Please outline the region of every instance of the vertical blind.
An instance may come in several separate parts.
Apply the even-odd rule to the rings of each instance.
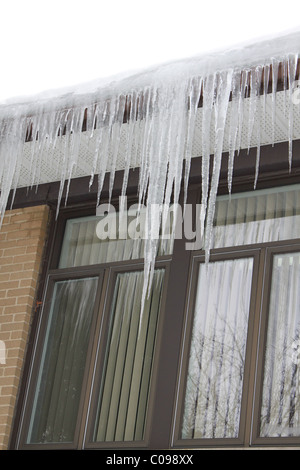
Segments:
[[[92,314],[95,300],[98,278],[87,278],[83,279],[62,281],[55,283],[47,330],[43,348],[41,362],[34,400],[33,409],[28,438],[28,443],[57,443],[73,441],[79,403],[85,366]]]
[[[252,278],[253,258],[240,259],[211,262],[207,267],[200,263],[190,352],[182,428],[182,439],[210,438],[238,438],[243,382],[245,354]]]
[[[220,196],[217,201],[214,224],[214,229],[213,248],[261,243],[273,241],[292,239],[300,237],[300,188],[298,184],[297,186],[275,188],[264,190],[258,190],[247,193],[233,194],[230,199],[228,196]]]
[[[139,259],[144,257],[144,246],[145,242],[142,236],[134,238],[129,237],[127,231],[121,234],[119,231],[110,235],[108,226],[107,238],[99,237],[99,232],[97,228],[98,223],[102,220],[100,216],[91,216],[67,220],[59,267],[62,268],[104,263],[129,260],[134,259]],[[158,255],[167,255],[172,253],[173,241],[171,237],[160,240],[158,247]],[[116,220],[116,225],[111,224],[118,229],[118,214]],[[132,219],[131,224],[135,222]]]
[[[154,279],[151,294],[146,300],[144,310],[141,316],[140,309],[143,280],[143,272],[131,272],[121,273],[117,275],[111,312],[111,319],[107,343],[106,354],[102,377],[97,421],[94,439],[96,441],[134,441],[143,440],[146,417],[149,391],[150,387],[156,332],[164,274],[164,269],[157,269],[154,274]]]
[[[262,437],[283,437],[300,435],[300,383],[299,378],[300,354],[300,253],[290,253],[288,254],[274,256],[270,299],[264,374],[263,395],[261,414],[261,427],[260,432]]]

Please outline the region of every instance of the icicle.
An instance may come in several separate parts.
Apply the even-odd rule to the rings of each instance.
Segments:
[[[260,91],[262,71],[262,66],[258,66],[251,70],[250,75],[250,93],[249,110],[248,133],[248,140],[247,147],[249,152],[251,145],[251,141],[256,114],[257,108],[258,100],[260,96]]]
[[[265,64],[264,66],[263,75],[263,116],[264,130],[266,133],[266,119],[267,103],[267,99],[269,86],[270,74],[270,66],[269,64]]]
[[[187,135],[186,139],[185,162],[184,185],[184,206],[185,206],[187,198],[188,181],[189,177],[190,169],[192,154],[192,150],[194,138],[195,126],[197,113],[201,94],[202,88],[202,77],[193,77],[190,82],[190,90],[188,96],[188,100],[189,104],[188,111]]]
[[[65,200],[65,205],[66,205],[68,198],[69,191],[71,179],[75,168],[78,162],[79,151],[80,147],[80,143],[82,135],[83,124],[85,113],[85,107],[79,108],[73,110],[72,115],[72,119],[70,120],[69,129],[67,130],[67,134],[69,137],[68,147],[69,158],[66,178],[67,180],[67,184]]]
[[[116,165],[119,149],[121,134],[122,125],[124,121],[125,107],[126,101],[126,97],[123,93],[115,99],[114,120],[112,126],[110,139],[111,149],[111,157],[109,189],[109,202],[111,199],[113,188],[116,169]]]
[[[279,61],[277,59],[273,58],[272,59],[272,146],[274,146],[275,140],[275,136],[276,116],[276,94],[277,90],[278,74]]]
[[[87,108],[86,131],[89,133],[88,146],[89,149],[90,143],[95,139],[95,148],[93,151],[94,156],[92,166],[90,171],[89,190],[90,190],[94,180],[97,169],[98,157],[99,149],[101,140],[101,136],[99,139],[100,129],[97,133],[97,125],[99,125],[100,116],[100,112],[99,108],[104,106],[106,104],[102,102],[92,106],[88,106]]]
[[[260,151],[261,131],[261,109],[260,102],[259,100],[259,105],[257,113],[257,118],[256,137],[256,152],[255,171],[254,182],[253,189],[256,189],[259,171],[260,157]]]
[[[287,84],[288,80],[287,76],[288,70],[287,59],[288,58],[284,57],[281,63],[282,69],[282,78],[283,84],[284,102],[284,112],[286,118],[287,116],[286,111],[287,105],[286,107],[287,101],[286,97],[287,93]]]
[[[291,54],[288,58],[288,76],[289,98],[288,102],[289,104],[288,131],[288,140],[289,146],[288,151],[289,167],[289,171],[291,171],[292,163],[292,152],[293,130],[293,104],[292,95],[294,91],[294,86],[296,75],[297,66],[298,58],[298,54]]]
[[[244,70],[242,71],[241,84],[241,92],[239,98],[238,114],[239,118],[238,129],[238,140],[237,151],[239,154],[241,147],[242,131],[244,120],[244,101],[247,94],[248,82],[249,74],[249,70]]]
[[[149,171],[149,146],[151,141],[153,121],[153,111],[156,107],[155,105],[157,98],[157,91],[156,87],[151,88],[147,86],[143,91],[143,92],[140,96],[138,110],[138,119],[141,124],[142,130],[139,137],[140,137],[141,153],[140,169],[139,186],[138,190],[139,194],[139,203],[141,203],[144,199],[148,185]]]
[[[228,70],[230,71],[223,72],[218,75],[218,80],[215,107],[215,148],[213,168],[212,178],[208,204],[206,233],[205,236],[205,258],[207,264],[209,260],[212,237],[214,213],[219,180],[222,156],[224,134],[228,104],[231,86],[233,70]]]
[[[256,155],[255,177],[254,184],[254,189],[256,189],[257,182],[259,170],[260,158],[261,133],[261,98],[260,93],[262,77],[262,66],[257,66],[255,69],[255,83],[256,105],[257,114],[256,121],[256,146],[257,150]]]
[[[100,159],[100,164],[98,170],[98,178],[97,201],[97,207],[100,203],[100,199],[104,182],[105,176],[108,170],[109,152],[109,135],[114,118],[113,107],[111,100],[106,101],[99,120],[99,134],[97,147],[96,154]],[[102,145],[100,150],[100,144]]]
[[[169,206],[171,199],[171,194],[173,189],[173,197],[175,205],[178,202],[180,190],[183,165],[184,148],[185,146],[187,126],[187,116],[188,108],[187,95],[188,83],[183,81],[179,88],[173,89],[170,98],[172,102],[171,105],[172,106],[171,119],[172,124],[170,127],[171,132],[169,140],[168,161],[168,175],[164,198],[165,206]],[[166,213],[163,222],[163,231],[165,227]],[[177,94],[176,99],[175,98],[175,93]]]
[[[234,159],[236,148],[236,144],[238,131],[239,121],[239,110],[241,91],[241,75],[239,71],[234,73],[232,81],[232,92],[231,111],[231,115],[229,133],[229,148],[228,171],[228,191],[231,195],[232,185],[232,179],[234,164]]]
[[[59,213],[63,191],[65,184],[67,171],[68,161],[68,150],[67,139],[65,138],[64,144],[63,159],[61,167],[60,176],[60,184],[59,188],[57,205],[56,212],[56,217],[57,219]],[[70,110],[67,110],[63,119],[60,124],[60,133],[61,137],[64,134],[66,127]]]
[[[40,155],[47,154],[50,149],[50,136],[52,127],[54,124],[54,119],[55,113],[53,113],[52,109],[46,111],[43,106],[41,106],[39,114],[31,117],[32,139],[32,147],[33,151],[32,156],[34,162],[31,162],[32,166],[30,171],[32,176],[31,183],[31,187],[36,186],[36,191],[38,190],[38,186],[41,178],[41,173],[42,169],[41,165],[42,159],[41,161]]]
[[[203,87],[202,130],[202,195],[200,215],[201,236],[204,236],[205,219],[206,221],[207,204],[209,184],[210,155],[210,129],[213,109],[216,81],[216,74],[208,77],[204,80]]]
[[[39,126],[39,120],[40,116],[37,116],[38,119],[31,118],[30,122],[32,141],[31,152],[30,169],[31,179],[30,188],[34,187],[34,182],[39,180],[38,179],[37,175],[38,177],[39,172],[38,168],[40,164],[40,162],[38,158],[39,154],[39,150],[38,147],[40,144],[38,139],[41,134]]]
[[[128,128],[126,145],[125,156],[125,164],[123,182],[121,195],[125,197],[130,167],[133,159],[131,153],[133,150],[133,145],[134,131],[136,128],[137,106],[138,97],[137,93],[133,90],[127,97],[127,104],[129,108],[128,122],[127,123]]]
[[[0,224],[2,224],[4,215],[11,189],[13,189],[13,197],[17,186],[20,169],[22,152],[27,129],[26,128],[26,117],[17,115],[15,119],[9,119],[1,122],[1,138],[2,144],[0,148],[0,180],[1,184],[0,205],[1,216],[0,219]]]
[[[12,130],[15,134],[16,138],[16,143],[15,147],[9,149],[9,151],[14,153],[16,155],[12,161],[11,169],[13,172],[12,183],[12,187],[13,191],[11,201],[11,208],[12,208],[15,196],[18,181],[20,173],[22,160],[21,161],[20,155],[22,154],[24,143],[23,139],[25,135],[26,131],[26,119],[22,116],[18,122],[18,126],[16,128],[15,123]],[[9,194],[9,185],[7,188],[7,194]]]

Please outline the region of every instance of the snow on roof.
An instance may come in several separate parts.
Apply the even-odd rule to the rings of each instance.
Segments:
[[[133,89],[138,89],[158,83],[178,81],[178,79],[187,79],[194,75],[204,77],[219,71],[230,69],[241,70],[270,63],[273,58],[280,61],[289,54],[299,52],[300,44],[300,31],[294,31],[289,33],[283,33],[277,37],[271,36],[260,41],[243,43],[229,49],[216,51],[162,64],[145,69],[124,72],[118,75],[110,76],[68,87],[57,89],[47,90],[35,95],[13,97],[0,102],[0,115],[9,117],[21,113],[34,114],[40,112],[40,108],[44,111],[48,109],[63,107],[79,106],[92,100],[96,101],[100,99],[108,98],[117,94],[128,93]]]

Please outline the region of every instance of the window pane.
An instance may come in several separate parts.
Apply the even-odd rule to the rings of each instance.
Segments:
[[[279,255],[274,256],[270,299],[265,362],[261,416],[261,436],[266,437],[300,436],[300,384],[299,379],[300,353],[300,253],[292,253],[291,254]]]
[[[119,215],[117,213],[109,219],[108,217],[92,216],[67,220],[59,267],[61,268],[88,265],[143,258],[144,256],[144,231],[143,218],[140,219],[142,225],[138,224],[135,232],[137,218],[136,215],[132,216],[127,214],[127,221],[119,224]],[[165,233],[165,238],[160,240],[158,248],[158,255],[166,255],[172,253],[173,242],[168,235],[168,227]]]
[[[247,193],[235,194],[230,197],[226,196],[219,197],[217,201],[215,214],[213,247],[218,248],[226,246],[235,246],[298,238],[300,237],[300,189],[298,185],[297,186],[274,188],[266,190],[258,190]]]
[[[134,441],[143,439],[147,408],[157,324],[164,276],[164,269],[155,270],[152,291],[146,301],[142,316],[140,312],[141,295],[143,284],[143,272],[131,272],[118,274],[115,287],[113,303],[111,313],[111,320],[107,345],[105,363],[101,384],[99,406],[97,414],[98,418],[94,437],[94,441]]]
[[[200,264],[190,353],[185,398],[182,432],[182,439],[217,438],[237,438],[239,431],[246,342],[249,312],[253,264],[253,258],[231,260],[212,262],[207,266]]]
[[[85,279],[62,281],[56,283],[54,290],[42,356],[28,438],[27,443],[48,443],[69,442],[73,441],[85,364],[92,315],[98,278],[85,278]]]

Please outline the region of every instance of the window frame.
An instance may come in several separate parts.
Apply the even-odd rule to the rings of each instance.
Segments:
[[[176,240],[172,260],[170,264],[168,286],[165,286],[165,310],[161,312],[161,323],[160,363],[156,372],[157,388],[154,393],[153,402],[153,413],[151,419],[151,434],[149,438],[149,447],[165,449],[174,447],[174,423],[177,418],[178,370],[181,358],[182,333],[185,319],[186,307],[189,301],[188,293],[191,254],[184,251],[184,241]],[[57,184],[53,183],[41,186],[38,193],[31,191],[26,195],[27,190],[22,188],[17,190],[13,208],[46,203],[51,207],[51,224],[37,296],[38,301],[35,308],[24,368],[14,420],[14,425],[10,443],[10,449],[20,448],[24,415],[24,402],[27,398],[29,383],[32,371],[32,359],[36,346],[36,338],[40,325],[42,308],[39,303],[43,303],[49,274],[55,273],[55,262],[58,258],[64,225],[67,217],[94,214],[97,189],[93,184],[89,195],[86,190],[90,178],[84,177],[71,182],[67,207],[60,209],[59,219],[55,222],[55,215],[57,203]],[[300,140],[293,144],[294,153],[292,169],[289,173],[287,161],[287,142],[261,147],[260,174],[257,184],[257,189],[295,184],[299,183],[300,169]],[[236,193],[253,189],[253,184],[256,153],[255,149],[250,149],[249,153],[243,150],[236,162],[232,191]],[[257,376],[256,358],[257,354],[257,346],[251,352],[251,363],[256,367],[251,367],[249,382],[250,383],[244,446],[267,445],[282,445],[277,441],[263,443],[252,438],[252,405],[254,393],[253,389]],[[193,202],[200,202],[199,180],[201,171],[201,158],[192,158],[189,189],[189,195],[194,192],[197,196],[191,198]],[[262,255],[258,271],[258,285],[263,285],[268,281],[264,279],[265,268],[264,257],[267,249],[281,245],[293,245],[299,243],[299,239],[258,245]],[[228,193],[227,182],[227,155],[223,154],[219,190],[220,195]],[[130,170],[129,187],[130,198],[136,201],[137,181],[137,172]],[[261,338],[261,317],[256,315],[253,328],[254,346]],[[116,189],[113,194],[114,197],[121,193],[123,171],[116,172]],[[261,289],[257,294],[256,303],[256,312],[262,302],[263,294]],[[103,199],[108,195],[108,176],[103,188]],[[210,253],[216,255],[223,250],[217,249]],[[78,449],[84,440],[80,434]],[[227,252],[238,249],[228,247]],[[290,445],[285,439],[283,445]],[[163,339],[168,339],[168,343]]]
[[[244,411],[241,407],[240,432],[240,439],[221,439],[217,438],[207,439],[181,439],[180,435],[184,404],[184,396],[188,367],[189,352],[192,336],[193,317],[194,307],[196,301],[197,269],[200,262],[205,263],[203,251],[194,254],[189,276],[189,285],[185,313],[185,325],[182,333],[181,346],[181,357],[177,381],[177,395],[174,407],[172,443],[173,448],[212,448],[217,447],[221,448],[256,447],[291,447],[300,445],[300,436],[290,437],[263,437],[259,435],[263,380],[264,376],[265,350],[267,335],[268,309],[271,290],[273,257],[278,254],[300,253],[300,239],[291,239],[234,247],[212,249],[210,258],[211,262],[226,259],[234,259],[238,257],[251,256],[251,251],[255,259],[253,267],[253,277],[248,328],[243,391],[243,403]]]
[[[26,377],[25,393],[20,414],[18,428],[14,438],[16,448],[34,450],[80,449],[84,448],[97,449],[148,448],[150,442],[152,410],[154,406],[157,375],[157,370],[159,366],[159,352],[162,341],[162,326],[172,254],[156,257],[155,268],[163,268],[165,271],[160,310],[157,325],[150,384],[145,425],[145,436],[142,441],[92,442],[91,436],[93,422],[97,419],[92,414],[91,410],[96,410],[96,391],[94,387],[94,377],[98,362],[98,354],[99,344],[105,330],[109,323],[109,317],[116,277],[119,272],[143,271],[144,259],[137,259],[63,268],[58,267],[64,232],[67,220],[76,217],[91,215],[95,215],[95,207],[90,206],[79,208],[74,208],[63,210],[55,225],[54,235],[51,243],[48,268],[44,280],[42,306],[32,333],[34,336],[30,350],[30,362],[27,366]],[[74,436],[74,441],[69,443],[52,443],[42,444],[26,442],[29,428],[37,380],[39,374],[40,358],[48,323],[55,282],[67,280],[80,279],[86,277],[98,277],[97,290],[93,312],[90,336],[86,359],[86,363]],[[101,354],[101,362],[105,357],[105,340]]]
[[[99,295],[104,279],[104,274],[103,270],[99,271],[93,270],[93,273],[84,269],[74,272],[70,272],[70,270],[63,272],[50,273],[46,282],[45,297],[39,318],[33,346],[33,351],[30,366],[29,378],[26,387],[26,392],[22,422],[22,431],[20,435],[20,446],[25,449],[33,450],[46,448],[50,450],[57,449],[58,445],[56,443],[50,444],[43,444],[27,443],[26,440],[30,424],[32,406],[34,400],[37,382],[39,374],[39,367],[41,363],[41,354],[43,349],[45,336],[46,334],[55,284],[56,282],[63,281],[81,279],[92,277],[98,277],[97,290],[93,312],[91,326],[91,330],[88,348],[87,350],[85,371],[84,373],[75,430],[74,431],[74,441],[71,443],[64,443],[63,446],[66,449],[72,449],[76,448],[75,442],[78,441],[81,417],[81,412],[83,404],[85,391],[85,384],[87,380],[88,374],[87,364],[90,359],[92,350],[91,347],[92,333],[95,326],[97,303],[100,300]]]
[[[257,353],[257,371],[256,380],[253,403],[253,419],[252,446],[300,446],[300,436],[280,437],[264,437],[260,436],[260,416],[262,400],[264,373],[264,368],[266,353],[267,336],[268,330],[269,305],[271,293],[273,264],[274,256],[279,254],[300,253],[300,243],[299,239],[282,242],[277,242],[266,248],[265,265],[265,286],[262,297],[261,314],[260,316],[261,328]]]
[[[105,359],[106,348],[99,345],[103,339],[106,346],[105,338],[109,329],[110,317],[110,313],[113,301],[113,294],[115,286],[115,282],[118,274],[131,272],[142,271],[144,263],[131,261],[129,265],[117,265],[111,267],[107,273],[107,287],[103,304],[102,323],[98,326],[98,330],[95,334],[94,353],[93,367],[91,371],[93,384],[89,389],[89,409],[86,422],[86,430],[82,439],[82,446],[87,449],[112,449],[137,448],[147,448],[149,445],[154,402],[154,395],[156,388],[159,359],[159,355],[162,339],[162,330],[161,326],[166,298],[166,287],[168,280],[170,265],[170,257],[163,257],[167,259],[159,259],[154,266],[158,269],[162,268],[165,270],[164,279],[164,285],[162,293],[160,310],[157,322],[154,351],[151,372],[151,376],[145,422],[144,440],[138,441],[94,441],[92,437],[95,429],[95,425],[97,417],[98,395],[102,377],[102,370]]]
[[[54,255],[49,261],[49,269],[44,282],[44,294],[43,305],[34,330],[35,337],[32,346],[24,401],[27,409],[28,399],[32,400],[34,389],[32,379],[36,380],[38,368],[33,372],[34,362],[39,350],[40,332],[45,332],[48,323],[44,321],[48,313],[55,281],[88,277],[95,275],[99,277],[98,284],[102,283],[102,290],[98,289],[93,320],[94,332],[90,341],[87,358],[91,365],[85,370],[84,380],[74,443],[66,444],[28,444],[24,442],[30,417],[26,416],[23,405],[16,443],[17,448],[30,449],[85,449],[184,448],[260,446],[278,446],[299,445],[300,437],[288,438],[259,438],[258,428],[264,358],[262,353],[266,335],[266,321],[270,291],[272,267],[271,261],[273,254],[300,251],[300,240],[296,239],[233,247],[218,248],[211,250],[211,261],[248,257],[254,257],[252,288],[246,352],[243,391],[243,403],[240,422],[240,437],[236,439],[208,439],[192,440],[180,439],[180,424],[184,402],[184,389],[188,365],[188,352],[190,347],[197,278],[195,274],[200,263],[204,262],[204,250],[187,252],[184,247],[185,239],[175,241],[173,254],[160,257],[156,262],[156,267],[164,267],[166,272],[162,304],[157,332],[152,374],[151,389],[147,413],[147,423],[144,440],[139,442],[132,441],[116,442],[92,442],[93,409],[95,409],[95,387],[91,387],[94,380],[98,344],[103,323],[108,321],[107,313],[112,299],[108,292],[113,290],[114,284],[109,282],[111,276],[116,276],[118,272],[142,269],[143,259],[68,268],[56,268],[62,240],[62,235],[59,243],[55,243],[56,237],[52,240],[52,248]],[[57,224],[56,233],[63,234],[66,221],[80,213],[87,216],[93,210],[82,208],[79,212],[74,208],[62,212]],[[178,303],[180,298],[181,306],[173,317],[174,305]],[[193,196],[198,200],[199,192],[195,191]],[[170,332],[170,321],[176,327]],[[33,390],[30,398],[29,385]],[[167,402],[170,409],[164,409]],[[170,367],[170,357],[174,361]]]
[[[210,263],[222,261],[249,258],[253,259],[253,271],[251,285],[248,325],[246,344],[244,375],[243,379],[241,408],[239,434],[239,438],[224,438],[182,439],[180,436],[183,416],[184,406],[185,391],[187,380],[189,361],[189,354],[191,346],[195,304],[196,300],[198,276],[200,264],[205,264],[205,256],[202,251],[195,253],[192,258],[189,285],[189,293],[185,315],[185,325],[182,333],[181,348],[181,357],[178,375],[177,389],[176,410],[174,417],[174,431],[173,444],[174,448],[185,448],[225,446],[240,446],[244,444],[245,440],[247,419],[246,418],[248,413],[247,409],[249,388],[249,380],[251,368],[251,350],[253,342],[255,323],[255,316],[257,299],[258,281],[261,253],[259,248],[240,247],[236,248],[220,249],[213,251],[210,258]]]

